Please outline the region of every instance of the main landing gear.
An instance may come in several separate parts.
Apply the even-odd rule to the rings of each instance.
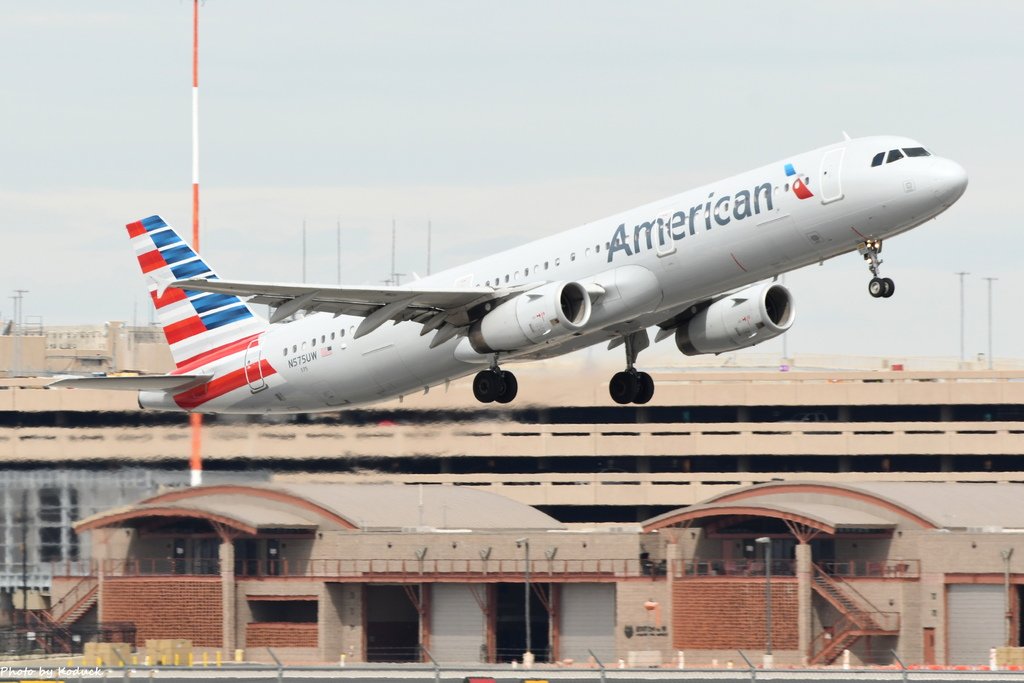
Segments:
[[[869,269],[873,277],[869,282],[868,289],[870,295],[875,298],[889,298],[894,294],[895,286],[892,279],[880,277],[880,267],[882,260],[878,257],[882,248],[882,240],[869,240],[859,246],[858,251],[869,264]]]
[[[609,382],[609,392],[613,401],[620,404],[647,404],[652,398],[655,391],[654,381],[648,373],[637,371],[634,366],[638,353],[650,344],[646,329],[624,337],[627,365],[626,370],[615,374]]]
[[[517,396],[518,384],[513,372],[499,370],[497,362],[497,355],[495,355],[491,368],[478,373],[473,380],[473,390],[475,398],[482,403],[498,402],[504,404],[511,402]]]

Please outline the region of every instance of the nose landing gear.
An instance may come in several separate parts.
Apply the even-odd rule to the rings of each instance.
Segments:
[[[880,266],[883,262],[879,257],[882,247],[882,240],[869,240],[858,246],[858,251],[869,264],[869,269],[873,277],[869,282],[868,289],[870,295],[875,298],[889,298],[895,293],[895,286],[892,279],[880,277]]]
[[[609,392],[612,400],[619,404],[646,404],[652,399],[655,389],[654,381],[648,373],[638,371],[633,367],[639,352],[648,346],[650,342],[646,330],[624,336],[627,364],[626,370],[615,374],[609,382]]]

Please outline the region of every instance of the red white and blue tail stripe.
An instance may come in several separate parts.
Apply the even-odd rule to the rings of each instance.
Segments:
[[[217,279],[217,275],[199,255],[159,216],[152,216],[126,225],[129,235],[156,310],[158,322],[162,327],[174,361],[178,369],[192,368],[241,350],[267,328],[267,323],[256,315],[247,304],[236,296],[178,289],[167,287],[173,281],[188,278]]]

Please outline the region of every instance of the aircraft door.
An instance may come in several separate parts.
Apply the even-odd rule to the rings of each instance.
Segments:
[[[841,183],[841,172],[842,164],[845,153],[845,148],[837,148],[829,151],[823,156],[820,171],[820,195],[822,204],[828,204],[843,199],[844,196]]]
[[[261,361],[261,347],[259,339],[254,339],[249,344],[246,349],[243,367],[246,380],[252,393],[255,394],[267,388],[267,384],[264,379]]]

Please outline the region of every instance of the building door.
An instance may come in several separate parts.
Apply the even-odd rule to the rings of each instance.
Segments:
[[[927,627],[923,629],[923,664],[928,665],[932,665],[936,664],[935,651],[935,627]]]
[[[950,584],[947,592],[948,648],[946,660],[947,665],[988,665],[990,648],[1002,646],[1005,640],[1004,605],[1005,596],[1003,586],[999,584]]]
[[[413,596],[407,594],[406,587],[399,585],[367,585],[364,593],[366,621],[365,620],[366,658],[367,662],[421,662],[420,639],[420,620],[418,611],[411,598],[419,599],[419,587],[412,588]]]
[[[452,584],[438,583],[432,586],[430,614],[430,651],[438,662],[475,663],[486,661],[486,627],[483,610],[473,593],[473,586],[466,584]],[[477,592],[481,599],[486,599],[484,590]]]
[[[611,584],[575,584],[567,583],[562,586],[559,642],[560,646],[559,658],[572,658],[578,662],[586,662],[590,656],[589,649],[603,662],[616,661],[616,623],[615,586]]]

